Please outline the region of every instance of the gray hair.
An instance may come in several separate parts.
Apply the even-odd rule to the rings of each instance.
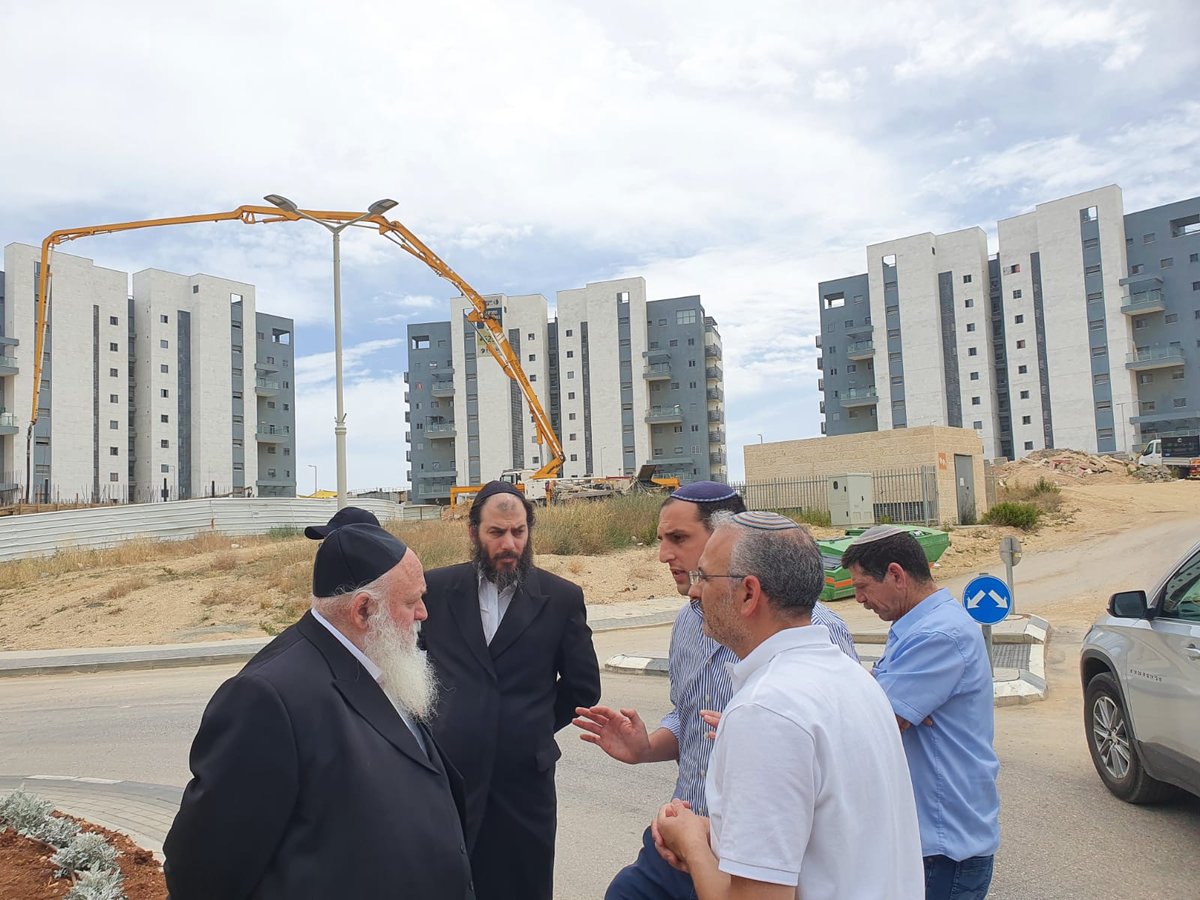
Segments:
[[[386,572],[378,578],[353,590],[345,591],[326,597],[311,596],[311,606],[324,618],[331,621],[348,612],[352,599],[359,594],[365,593],[373,600],[373,610],[383,598],[384,592],[380,584],[382,580],[388,573]]]
[[[718,517],[714,524],[716,529],[731,528],[736,536],[730,559],[730,573],[755,576],[773,608],[790,615],[808,614],[812,609],[825,585],[825,575],[819,548],[809,532],[801,527],[778,530],[764,530],[744,525],[732,515],[726,514]]]

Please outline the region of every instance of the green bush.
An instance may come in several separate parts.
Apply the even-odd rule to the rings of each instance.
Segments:
[[[1008,501],[995,504],[985,515],[983,521],[987,524],[992,525],[1016,527],[1024,531],[1031,531],[1036,528],[1042,513],[1041,509],[1034,503]]]
[[[1048,494],[1057,494],[1061,493],[1060,486],[1042,476],[1036,483],[1031,490],[1031,495]]]

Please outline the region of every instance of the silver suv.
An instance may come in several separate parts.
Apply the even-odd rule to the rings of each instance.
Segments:
[[[1093,625],[1083,641],[1081,659],[1086,740],[1097,772],[1113,795],[1134,804],[1159,801],[1173,784],[1200,796],[1200,544],[1195,545],[1151,592],[1127,591],[1113,594],[1106,614]]]

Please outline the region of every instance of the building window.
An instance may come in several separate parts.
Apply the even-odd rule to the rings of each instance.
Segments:
[[[1031,424],[1031,416],[1027,415],[1022,416],[1022,424],[1027,425]]]
[[[1099,275],[1101,271],[1101,267],[1098,265],[1091,265],[1086,267],[1085,268],[1084,272],[1085,276]]]
[[[109,377],[119,377],[119,370],[116,368],[109,368]]]
[[[529,380],[530,382],[534,382],[538,379],[537,378],[536,374],[533,374],[529,376]]]
[[[967,284],[972,283],[973,275],[967,274],[962,276],[962,283]]]
[[[1093,222],[1097,220],[1098,216],[1098,210],[1096,206],[1080,209],[1080,216],[1081,222]],[[1031,447],[1027,447],[1027,449],[1031,449]]]
[[[1016,274],[1021,271],[1021,267],[1019,263],[1017,263],[1010,266],[1008,270],[1008,274]]]
[[[1027,365],[1019,365],[1018,368],[1018,374],[1027,374],[1028,370]]]
[[[163,449],[169,448],[170,444],[169,439],[160,439],[160,448],[165,448]]]
[[[964,308],[973,308],[975,304],[974,298],[968,298],[964,300]]]
[[[570,461],[574,462],[578,461],[578,457],[577,454],[574,453],[570,454]]]
[[[697,319],[697,314],[695,309],[676,310],[676,325],[696,324]]]
[[[160,423],[169,423],[169,414],[160,414]]]
[[[1140,406],[1141,412],[1152,412],[1156,410],[1156,402],[1152,400],[1147,401],[1141,401]]]
[[[1021,299],[1023,295],[1022,290],[1018,289],[1012,291],[1012,299]]]
[[[1183,408],[1187,406],[1187,402],[1186,398],[1173,398],[1172,402],[1173,408]]]
[[[1029,399],[1030,395],[1029,390],[1021,390],[1019,394],[1020,399],[1025,399],[1025,400]]]
[[[1108,373],[1099,373],[1093,376],[1093,383],[1097,385],[1109,384],[1110,380]]]
[[[1092,357],[1099,357],[1107,355],[1107,345],[1101,345],[1103,346],[1091,347],[1091,353]]]
[[[572,421],[576,420],[576,413],[571,411],[568,415],[568,421]]]
[[[119,420],[110,420],[109,423],[110,430],[117,430],[119,427]]]
[[[1089,303],[1103,302],[1103,291],[1098,292],[1091,292],[1086,295],[1086,301]]]
[[[528,333],[527,336],[527,340],[530,341],[534,341],[535,339],[535,334],[533,333]]]
[[[1144,270],[1144,264],[1135,264],[1130,267],[1130,275],[1136,275],[1141,274]]]
[[[528,354],[528,361],[531,362],[535,362],[536,360],[536,354]]]
[[[568,400],[573,400],[577,397],[576,396],[575,392],[571,391],[573,392],[568,392]]]
[[[160,389],[160,397],[165,398],[169,397],[169,389]]]
[[[1155,242],[1156,238],[1156,233],[1151,233],[1143,235],[1143,244],[1149,244]]]
[[[1104,320],[1094,320],[1089,322],[1089,330],[1094,331],[1103,331],[1105,327],[1105,323]]]
[[[119,395],[115,394],[110,394],[110,403],[114,404],[119,403]]]
[[[165,314],[160,314],[160,323],[165,324],[169,323],[169,317]],[[240,324],[239,322],[234,324]]]
[[[566,357],[569,358],[573,358],[574,356],[574,351],[572,350],[567,350],[566,353]]]
[[[160,364],[160,373],[165,374],[169,374],[169,368],[168,364]]]
[[[967,323],[966,327],[966,331],[969,333],[975,332],[976,328],[975,323]]]
[[[275,401],[268,400],[266,405],[268,409],[275,409],[276,405]],[[417,408],[419,408],[421,404],[417,404]]]
[[[1016,341],[1016,349],[1024,349],[1026,345],[1026,341],[1023,339]]]
[[[163,338],[160,342],[160,349],[169,349],[169,341]]]
[[[1024,450],[1032,450],[1034,446],[1033,441],[1024,441]]]
[[[979,372],[971,372],[968,380],[975,381],[979,380]]]
[[[1149,317],[1139,317],[1134,320],[1134,325],[1135,331],[1149,327],[1150,323]]]
[[[1165,258],[1160,260],[1160,268],[1168,268],[1173,266],[1173,258]]]
[[[983,422],[980,420],[975,420],[973,423],[973,428],[976,430],[982,430],[983,426]]]
[[[110,456],[119,456],[119,451],[118,447],[109,447]]]
[[[1173,313],[1164,315],[1164,324],[1172,324],[1178,322],[1178,314]]]
[[[109,478],[110,482],[119,482],[120,478],[119,477],[119,473],[113,472],[109,474]]]
[[[574,370],[570,370],[567,372],[567,376],[568,380],[573,380],[575,376]]]
[[[1023,315],[1016,315],[1014,318],[1014,324],[1022,324],[1024,320]]]
[[[1138,378],[1138,383],[1141,385],[1152,384],[1154,380],[1154,374],[1151,372],[1146,372],[1144,373],[1139,373]]]
[[[973,396],[971,399],[971,406],[977,406],[981,405],[981,397],[977,396]]]
[[[573,336],[573,330],[568,328],[565,332],[565,336],[569,338]]]
[[[170,468],[171,468],[169,464],[160,464],[160,472],[165,474],[170,472]]]
[[[978,352],[978,348],[974,347],[968,347],[968,356],[972,357],[977,356]]]
[[[109,316],[109,324],[116,327],[119,323],[118,316]]]
[[[119,352],[119,344],[115,342],[110,342],[109,345],[110,352]]]

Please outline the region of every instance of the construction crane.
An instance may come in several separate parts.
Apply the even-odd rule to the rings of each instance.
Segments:
[[[247,224],[298,221],[306,217],[332,222],[360,221],[363,227],[375,227],[385,237],[422,262],[439,276],[451,282],[473,306],[465,317],[473,326],[480,341],[507,376],[517,383],[529,406],[537,443],[549,449],[545,464],[527,477],[540,481],[553,479],[562,467],[565,455],[551,423],[506,336],[501,322],[489,312],[484,298],[403,224],[375,215],[359,212],[300,210],[291,211],[273,206],[244,205],[230,211],[71,228],[54,231],[42,241],[35,325],[35,354],[31,413],[27,436],[26,502],[30,502],[33,434],[38,417],[43,356],[52,286],[51,250],[60,244],[81,238],[146,228],[237,220]],[[452,489],[457,492],[472,493],[480,488],[474,487]]]

